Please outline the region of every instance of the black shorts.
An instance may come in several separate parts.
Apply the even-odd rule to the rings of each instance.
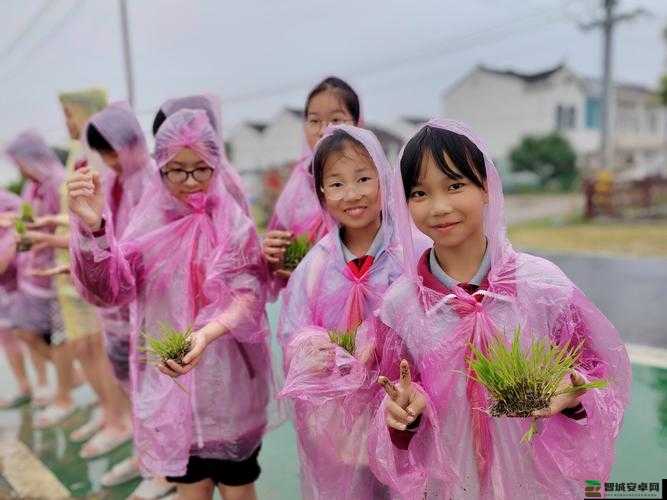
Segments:
[[[191,484],[204,480],[209,479],[216,484],[220,484],[228,486],[240,486],[253,483],[258,479],[261,471],[257,458],[261,448],[261,444],[248,458],[242,461],[235,461],[220,459],[213,459],[190,456],[188,463],[186,473],[184,476],[166,478],[170,483]]]

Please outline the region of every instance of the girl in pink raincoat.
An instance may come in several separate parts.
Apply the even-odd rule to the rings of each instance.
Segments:
[[[357,126],[361,121],[361,110],[358,96],[349,84],[337,77],[328,77],[312,89],[307,98],[304,113],[304,130],[306,142],[302,157],[296,164],[275,205],[273,214],[268,225],[268,231],[263,242],[263,253],[272,274],[272,293],[273,299],[286,284],[291,272],[283,268],[283,259],[285,250],[295,237],[306,235],[313,244],[323,237],[328,230],[314,186],[314,179],[310,170],[315,144],[323,136],[325,128],[329,125],[347,124]]]
[[[310,251],[295,270],[284,293],[278,329],[278,340],[283,348],[286,379],[281,395],[294,401],[294,423],[298,439],[303,497],[309,499],[385,498],[388,490],[377,481],[369,469],[365,443],[374,403],[378,404],[382,394],[375,382],[381,365],[385,339],[372,338],[361,324],[377,307],[384,292],[401,273],[403,257],[398,238],[399,226],[410,223],[406,213],[400,220],[392,210],[402,195],[402,190],[373,132],[347,125],[330,127],[316,147],[312,168],[316,197],[325,209],[322,215],[329,231]],[[356,332],[355,345],[346,350],[330,338],[335,332]]]
[[[182,109],[200,109],[205,111],[213,128],[220,135],[222,145],[222,122],[220,98],[212,94],[199,94],[182,97],[169,99],[161,105],[154,119],[152,127],[154,137],[167,117]],[[223,183],[226,189],[242,208],[246,215],[250,215],[250,208],[243,187],[242,181],[236,169],[229,161],[223,147],[221,154],[221,162],[224,167],[221,171],[223,178]]]
[[[103,163],[102,183],[105,193],[105,202],[111,215],[106,227],[120,240],[131,219],[131,212],[140,201],[151,173],[156,169],[150,156],[144,135],[135,115],[126,103],[118,101],[92,116],[84,128],[84,138],[89,160],[93,158],[92,152],[98,154]],[[130,410],[128,397],[130,392],[130,307],[126,305],[121,307],[105,307],[98,310],[102,322],[106,352],[116,379],[107,385],[110,401],[113,405],[104,417],[104,423],[113,430],[123,429]],[[132,456],[117,464],[102,477],[102,484],[108,487],[116,485],[138,476],[139,470],[136,457]],[[122,432],[107,433],[107,448],[122,440]],[[118,382],[124,391],[119,391]]]
[[[379,330],[399,336],[403,346],[400,380],[397,386],[384,377],[379,378],[388,393],[376,415],[369,439],[370,464],[377,477],[401,498],[474,499],[504,498],[557,499],[582,498],[586,480],[607,481],[613,463],[615,442],[627,402],[631,374],[627,354],[615,328],[584,295],[552,262],[514,250],[505,234],[501,182],[488,150],[476,135],[460,122],[432,120],[420,129],[405,146],[400,162],[405,198],[415,225],[433,240],[433,247],[422,254],[416,267],[411,264],[409,227],[401,234],[406,257],[405,274],[388,290],[379,309]],[[483,387],[466,374],[471,344],[483,351],[494,336],[503,334],[509,341],[517,327],[521,327],[524,350],[533,338],[547,338],[556,345],[583,343],[583,353],[574,371],[563,378],[561,388],[583,384],[587,380],[603,378],[609,381],[609,388],[573,392],[553,398],[549,407],[534,413],[539,431],[528,444],[520,443],[533,418],[492,418],[488,412],[490,402]],[[411,379],[410,365],[418,381]]]
[[[21,207],[21,198],[8,190],[0,189],[0,347],[4,351],[9,366],[18,385],[18,392],[8,397],[3,396],[0,400],[0,409],[12,408],[31,401],[32,392],[25,366],[23,350],[20,342],[12,330],[13,324],[12,320],[17,294],[16,242],[17,238],[13,228],[13,220]],[[38,387],[47,385],[44,361],[38,357],[34,357]]]
[[[265,276],[259,240],[252,222],[225,189],[220,171],[221,144],[204,111],[185,109],[171,115],[156,136],[155,159],[158,166],[121,239],[105,227],[112,215],[105,209],[104,190],[98,173],[80,172],[68,181],[70,208],[78,222],[78,231],[72,231],[73,272],[77,286],[87,298],[102,306],[130,306],[131,336],[130,362],[135,444],[144,472],[166,476],[178,485],[179,496],[211,497],[214,486],[239,498],[254,498],[254,482],[259,474],[257,456],[267,422],[266,408],[270,397],[270,357],[267,343],[268,325],[264,309]],[[146,360],[144,349],[146,336],[161,338],[165,326],[182,331],[192,328],[191,347],[181,366],[171,359],[156,366]],[[183,375],[177,384],[168,376]]]

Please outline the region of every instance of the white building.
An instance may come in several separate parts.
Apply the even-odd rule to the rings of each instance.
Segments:
[[[305,138],[303,128],[303,113],[300,109],[285,108],[267,123],[245,122],[233,129],[226,143],[228,156],[243,178],[245,186],[252,204],[262,193],[262,177],[266,171],[274,169],[283,169],[295,163],[304,153]],[[367,128],[375,133],[390,161],[395,162],[403,142],[403,139],[394,129],[367,124]]]
[[[444,116],[465,121],[484,138],[501,167],[506,166],[510,151],[527,135],[541,135],[557,131],[567,137],[577,152],[582,166],[599,166],[599,158],[601,111],[601,86],[598,80],[582,77],[563,65],[541,72],[529,74],[508,70],[495,69],[479,65],[446,91],[443,97]],[[658,103],[657,95],[653,90],[635,85],[615,84],[614,133],[615,167],[623,167],[660,162],[665,146],[665,113]]]

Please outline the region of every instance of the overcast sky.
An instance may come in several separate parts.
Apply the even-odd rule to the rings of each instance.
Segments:
[[[137,108],[143,123],[148,123],[158,104],[165,98],[207,90],[223,96],[223,114],[228,130],[242,120],[267,120],[284,105],[301,106],[308,90],[319,78],[332,73],[348,79],[360,91],[364,112],[369,121],[388,122],[403,114],[431,116],[441,113],[440,96],[444,90],[478,63],[535,72],[563,61],[586,76],[600,75],[601,32],[583,33],[577,26],[577,21],[589,21],[599,14],[600,0],[286,0],[137,0],[128,2],[136,84]],[[2,0],[3,28],[0,34],[0,144],[25,127],[38,127],[51,142],[64,142],[65,132],[56,96],[58,91],[94,85],[106,86],[113,100],[126,99],[117,0]],[[621,80],[654,85],[665,65],[665,48],[660,31],[667,22],[667,0],[620,0],[621,11],[643,6],[653,14],[619,26],[615,40],[614,73]]]

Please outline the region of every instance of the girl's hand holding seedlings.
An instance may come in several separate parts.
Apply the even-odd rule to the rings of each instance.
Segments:
[[[39,277],[50,277],[63,274],[70,274],[70,269],[69,265],[65,264],[47,269],[30,269],[28,272],[29,275]]]
[[[224,334],[226,331],[220,323],[214,321],[199,330],[195,331],[190,334],[190,349],[187,354],[183,357],[182,365],[173,360],[167,360],[157,365],[159,370],[163,373],[174,378],[186,374],[190,371],[199,363],[207,345]]]
[[[563,410],[576,407],[579,403],[579,397],[585,393],[587,389],[583,389],[555,396],[551,401],[549,407],[532,412],[532,416],[541,418],[548,417],[559,414]],[[558,387],[558,392],[565,390],[571,387],[577,387],[586,383],[584,377],[577,372],[573,371],[563,377]]]
[[[96,231],[100,229],[102,221],[102,216],[104,205],[104,195],[102,189],[100,174],[92,170],[87,166],[73,172],[67,181],[68,199],[69,209],[79,217],[88,227],[92,231]]]
[[[274,271],[275,276],[287,278],[292,274],[288,271],[281,268],[286,248],[289,246],[293,239],[293,235],[290,231],[270,230],[267,234],[262,243],[262,252],[266,260]]]
[[[333,343],[327,340],[317,338],[310,341],[310,345],[306,349],[306,354],[310,370],[314,372],[323,373],[329,372],[333,369],[335,362],[335,347]]]
[[[24,238],[28,240],[32,245],[32,250],[37,251],[54,246],[53,245],[53,239],[52,234],[38,231],[31,231],[26,231]]]
[[[57,214],[53,215],[47,215],[36,218],[34,222],[25,224],[28,229],[40,229],[49,226],[58,226],[56,225],[67,226],[68,224],[68,217],[64,214]]]
[[[408,361],[404,359],[400,364],[400,380],[398,385],[395,385],[384,376],[378,377],[378,383],[382,385],[391,400],[385,404],[385,419],[387,426],[397,430],[403,431],[419,417],[424,410],[427,402],[425,397],[416,384],[412,382]]]

